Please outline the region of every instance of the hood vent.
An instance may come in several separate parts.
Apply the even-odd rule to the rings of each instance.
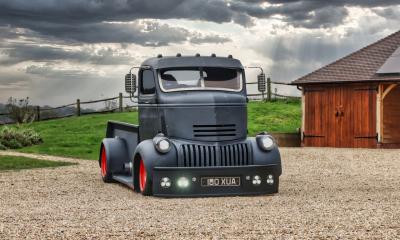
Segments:
[[[193,125],[193,136],[198,138],[205,137],[225,137],[229,136],[233,137],[236,136],[236,125],[234,124],[224,124],[222,125]]]

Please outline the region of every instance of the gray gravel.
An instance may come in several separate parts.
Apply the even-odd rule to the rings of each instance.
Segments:
[[[321,239],[400,239],[400,150],[357,150],[352,149],[308,148],[299,149],[281,148],[284,165],[284,174],[281,178],[280,193],[273,196],[202,198],[190,199],[163,199],[151,197],[144,197],[118,184],[104,184],[100,179],[98,166],[96,161],[75,160],[79,165],[48,169],[23,170],[16,172],[0,172],[0,239],[24,238],[31,239],[124,239],[128,238],[175,239],[221,239],[227,238],[266,239],[302,239],[306,238]],[[36,156],[56,160],[69,160],[62,158]]]

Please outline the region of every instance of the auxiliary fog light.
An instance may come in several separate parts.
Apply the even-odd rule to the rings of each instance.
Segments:
[[[261,184],[261,180],[260,176],[256,175],[253,177],[252,184],[256,186],[257,186]]]
[[[272,185],[274,184],[274,178],[272,174],[269,174],[267,177],[267,184]]]
[[[189,185],[189,181],[186,177],[182,177],[178,179],[177,183],[178,187],[183,188],[187,188]]]
[[[165,178],[162,178],[160,183],[161,187],[165,188],[169,188],[171,185],[171,180],[167,177],[163,177]]]

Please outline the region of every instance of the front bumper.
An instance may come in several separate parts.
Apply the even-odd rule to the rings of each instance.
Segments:
[[[184,197],[207,196],[252,195],[269,194],[278,193],[279,182],[280,166],[278,165],[252,165],[250,166],[214,167],[155,167],[153,174],[153,193],[155,196],[166,197]],[[202,178],[206,178],[209,177],[240,177],[240,186],[202,186]],[[184,177],[190,181],[187,187],[178,187],[177,180]],[[171,186],[167,188],[161,187],[160,183],[164,177],[168,177],[171,181]],[[252,180],[255,175],[260,177],[261,183],[258,185],[254,185]],[[273,175],[273,184],[267,182],[267,175]]]

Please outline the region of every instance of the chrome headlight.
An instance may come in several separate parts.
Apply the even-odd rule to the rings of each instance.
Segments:
[[[157,135],[153,140],[156,150],[161,153],[165,153],[169,152],[171,148],[171,144],[170,140],[162,135]]]
[[[268,135],[257,135],[256,138],[257,143],[260,148],[266,151],[268,151],[272,150],[275,146],[275,141],[272,136]]]

